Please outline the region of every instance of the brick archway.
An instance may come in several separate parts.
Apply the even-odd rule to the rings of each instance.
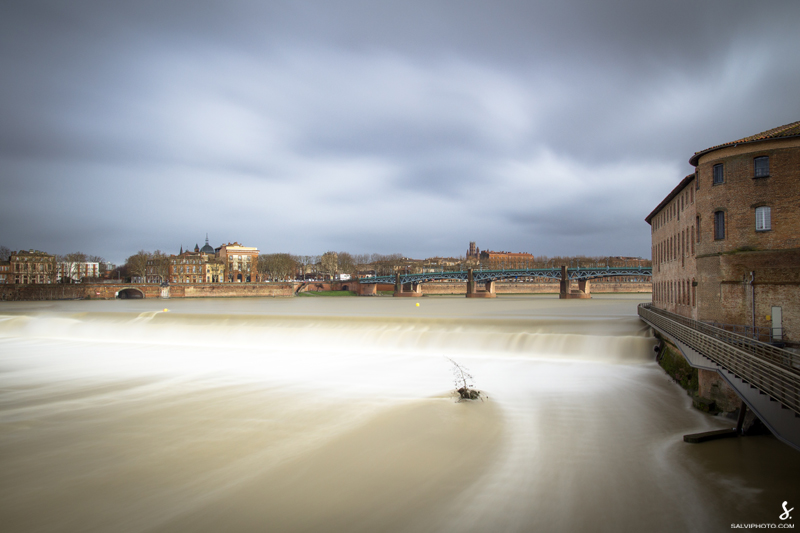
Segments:
[[[144,299],[145,297],[144,292],[137,288],[126,288],[118,291],[115,296],[118,299]]]

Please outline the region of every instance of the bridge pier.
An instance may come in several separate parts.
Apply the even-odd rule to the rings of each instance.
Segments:
[[[579,280],[578,285],[578,290],[573,292],[570,288],[571,283],[568,274],[568,267],[565,265],[561,265],[561,277],[559,299],[591,299],[590,290],[590,284],[589,280]]]
[[[373,296],[377,295],[377,283],[373,283],[365,284],[359,282],[358,289],[358,294],[361,296]]]
[[[495,284],[494,280],[486,281],[482,290],[477,289],[477,284],[474,278],[473,269],[468,269],[468,276],[466,298],[496,298]]]
[[[395,291],[393,295],[395,297],[418,297],[422,296],[421,283],[408,283],[410,291],[405,291],[405,287],[401,280],[400,274],[397,272],[395,282]]]
[[[586,279],[588,280],[580,280],[578,284],[578,290],[586,295],[590,295],[590,280]]]

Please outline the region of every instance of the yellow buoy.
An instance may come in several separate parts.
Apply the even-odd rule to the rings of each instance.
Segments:
[[[418,303],[416,303],[416,307],[419,307],[421,305]]]
[[[166,307],[165,309],[164,307],[163,312],[168,312],[169,311]]]

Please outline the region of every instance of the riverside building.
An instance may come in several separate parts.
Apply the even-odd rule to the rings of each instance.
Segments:
[[[36,250],[20,251],[16,252],[12,252],[9,261],[8,268],[7,283],[16,284],[47,284],[54,283],[56,279],[56,261],[55,256]]]
[[[224,282],[250,282],[257,280],[257,267],[259,251],[256,247],[247,247],[236,242],[223,245],[215,249],[216,255],[224,263]]]
[[[800,122],[793,122],[758,134],[722,144],[697,152],[688,160],[697,170],[684,179],[645,219],[651,226],[653,263],[653,304],[657,307],[701,321],[736,327],[748,335],[800,348],[800,189]]]

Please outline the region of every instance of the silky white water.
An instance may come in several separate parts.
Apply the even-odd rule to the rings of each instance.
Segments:
[[[682,434],[731,426],[732,422],[693,411],[689,397],[655,364],[651,332],[635,315],[640,296],[622,295],[566,302],[548,297],[513,297],[484,300],[448,297],[411,299],[385,298],[226,299],[3,303],[0,310],[0,520],[9,531],[705,531],[728,529],[732,523],[779,522],[782,501],[799,501],[800,454],[770,437],[752,437],[695,445],[682,443]],[[469,368],[477,386],[489,396],[482,402],[455,402],[450,358]]]

